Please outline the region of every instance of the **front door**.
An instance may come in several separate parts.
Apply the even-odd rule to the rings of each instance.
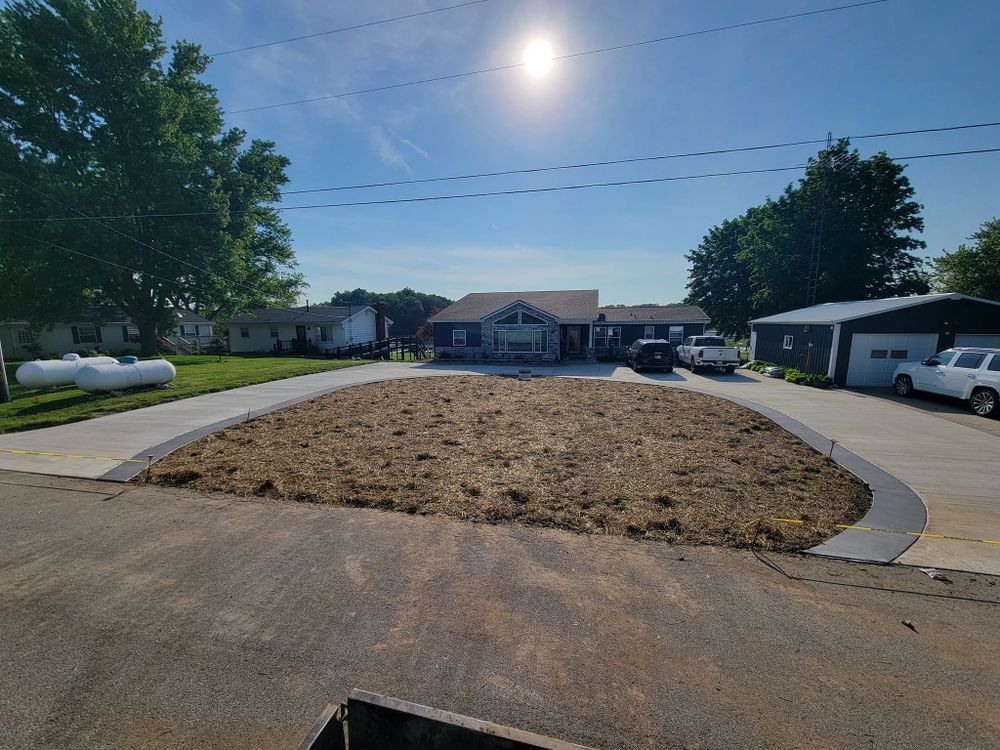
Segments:
[[[304,351],[306,347],[307,336],[305,326],[300,325],[296,327],[296,342],[298,351]]]
[[[581,335],[581,326],[567,326],[566,351],[568,355],[580,355]]]

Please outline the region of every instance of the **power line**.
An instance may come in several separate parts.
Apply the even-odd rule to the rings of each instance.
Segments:
[[[227,50],[210,54],[210,57],[218,57],[292,42],[387,24],[457,9],[488,2],[490,0],[472,0],[458,4],[376,20],[304,35]]]
[[[130,272],[134,274],[150,276],[173,284],[178,284],[186,289],[204,292],[208,294],[213,293],[199,287],[147,271],[143,271],[96,256],[91,255],[50,241],[9,230],[10,235],[18,237],[57,249]]]
[[[867,0],[862,2],[747,21],[618,45],[552,57],[553,61],[567,60],[697,36],[830,13],[886,3],[890,0]],[[226,111],[225,114],[240,114],[286,107],[391,90],[406,87],[444,81],[524,67],[526,63],[520,62],[422,79],[303,99]]]
[[[312,193],[364,189],[483,178],[617,165],[702,156],[770,150],[798,146],[825,143],[826,138],[789,141],[780,143],[638,157],[562,165],[436,177],[334,186],[315,188],[281,191],[282,196]],[[1000,126],[1000,122],[983,123],[868,134],[856,136],[844,136],[849,140],[860,140]]]
[[[99,225],[152,251],[206,274],[247,289],[256,294],[258,290],[252,287],[197,265],[159,249],[148,243],[120,230],[113,226],[104,222],[101,217],[94,217],[73,206],[63,202],[53,196],[6,172],[0,171],[0,175],[16,182],[49,200],[80,215],[83,219],[95,221]],[[212,215],[216,215],[220,212],[213,212]]]
[[[315,209],[415,203],[488,197],[558,192],[563,191],[641,185],[712,178],[802,170],[810,166],[808,163],[789,166],[697,174],[564,185],[543,187],[456,194],[334,203],[312,204],[297,206],[274,207],[275,211],[291,211]],[[1000,147],[990,148],[890,157],[893,161],[903,161],[1000,152]],[[145,218],[182,218],[212,215],[218,212],[181,212],[170,213],[90,217],[106,220]],[[2,219],[0,223],[81,221],[79,217],[53,217],[45,219]],[[849,161],[855,155],[848,155],[842,163]],[[229,212],[235,214],[247,212]]]

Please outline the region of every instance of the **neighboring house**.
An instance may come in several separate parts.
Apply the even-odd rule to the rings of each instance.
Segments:
[[[943,293],[916,296],[821,304],[761,318],[751,321],[750,357],[814,373],[827,374],[840,386],[890,386],[893,371],[900,362],[920,360],[952,346],[981,346],[1000,347],[1000,303],[957,294]]]
[[[370,306],[307,306],[294,308],[268,308],[255,310],[228,320],[230,350],[235,353],[295,352],[299,353],[326,352],[341,347],[387,339],[392,320],[386,318],[382,304],[377,309]]]
[[[214,329],[214,323],[191,310],[175,307],[172,311],[177,320],[176,334],[186,341],[194,343],[200,346],[206,346],[216,341],[216,335]]]
[[[27,360],[54,355],[61,356],[67,353],[87,352],[94,350],[111,354],[135,354],[140,351],[139,330],[125,314],[93,309],[82,312],[78,319],[41,326],[34,326],[28,320],[17,320],[0,323],[0,338],[6,358]]]
[[[703,331],[708,318],[700,308],[690,306],[599,308],[597,289],[507,292],[470,293],[430,318],[433,328],[435,357],[441,359],[540,361],[616,359],[639,337],[672,338],[676,342],[688,335],[697,335]]]

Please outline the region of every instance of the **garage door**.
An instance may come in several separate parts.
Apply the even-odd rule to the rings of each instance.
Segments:
[[[955,338],[955,347],[977,347],[1000,348],[1000,335],[968,335],[958,334]]]
[[[891,386],[891,376],[897,365],[905,361],[918,361],[936,353],[938,334],[927,334],[854,334],[852,340],[847,378],[846,382],[848,386]]]

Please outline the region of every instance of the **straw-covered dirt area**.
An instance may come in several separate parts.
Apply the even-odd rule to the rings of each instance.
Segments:
[[[676,388],[595,380],[547,377],[523,381],[506,377],[464,376],[400,380],[351,387],[214,433],[172,454],[152,468],[151,482],[247,496],[348,505],[423,514],[445,514],[476,522],[540,525],[582,532],[703,544],[746,546],[760,528],[759,542],[776,549],[798,549],[816,544],[834,533],[833,523],[853,523],[870,507],[868,488],[836,464],[760,414],[728,401]],[[758,522],[772,516],[807,520],[804,525]]]

